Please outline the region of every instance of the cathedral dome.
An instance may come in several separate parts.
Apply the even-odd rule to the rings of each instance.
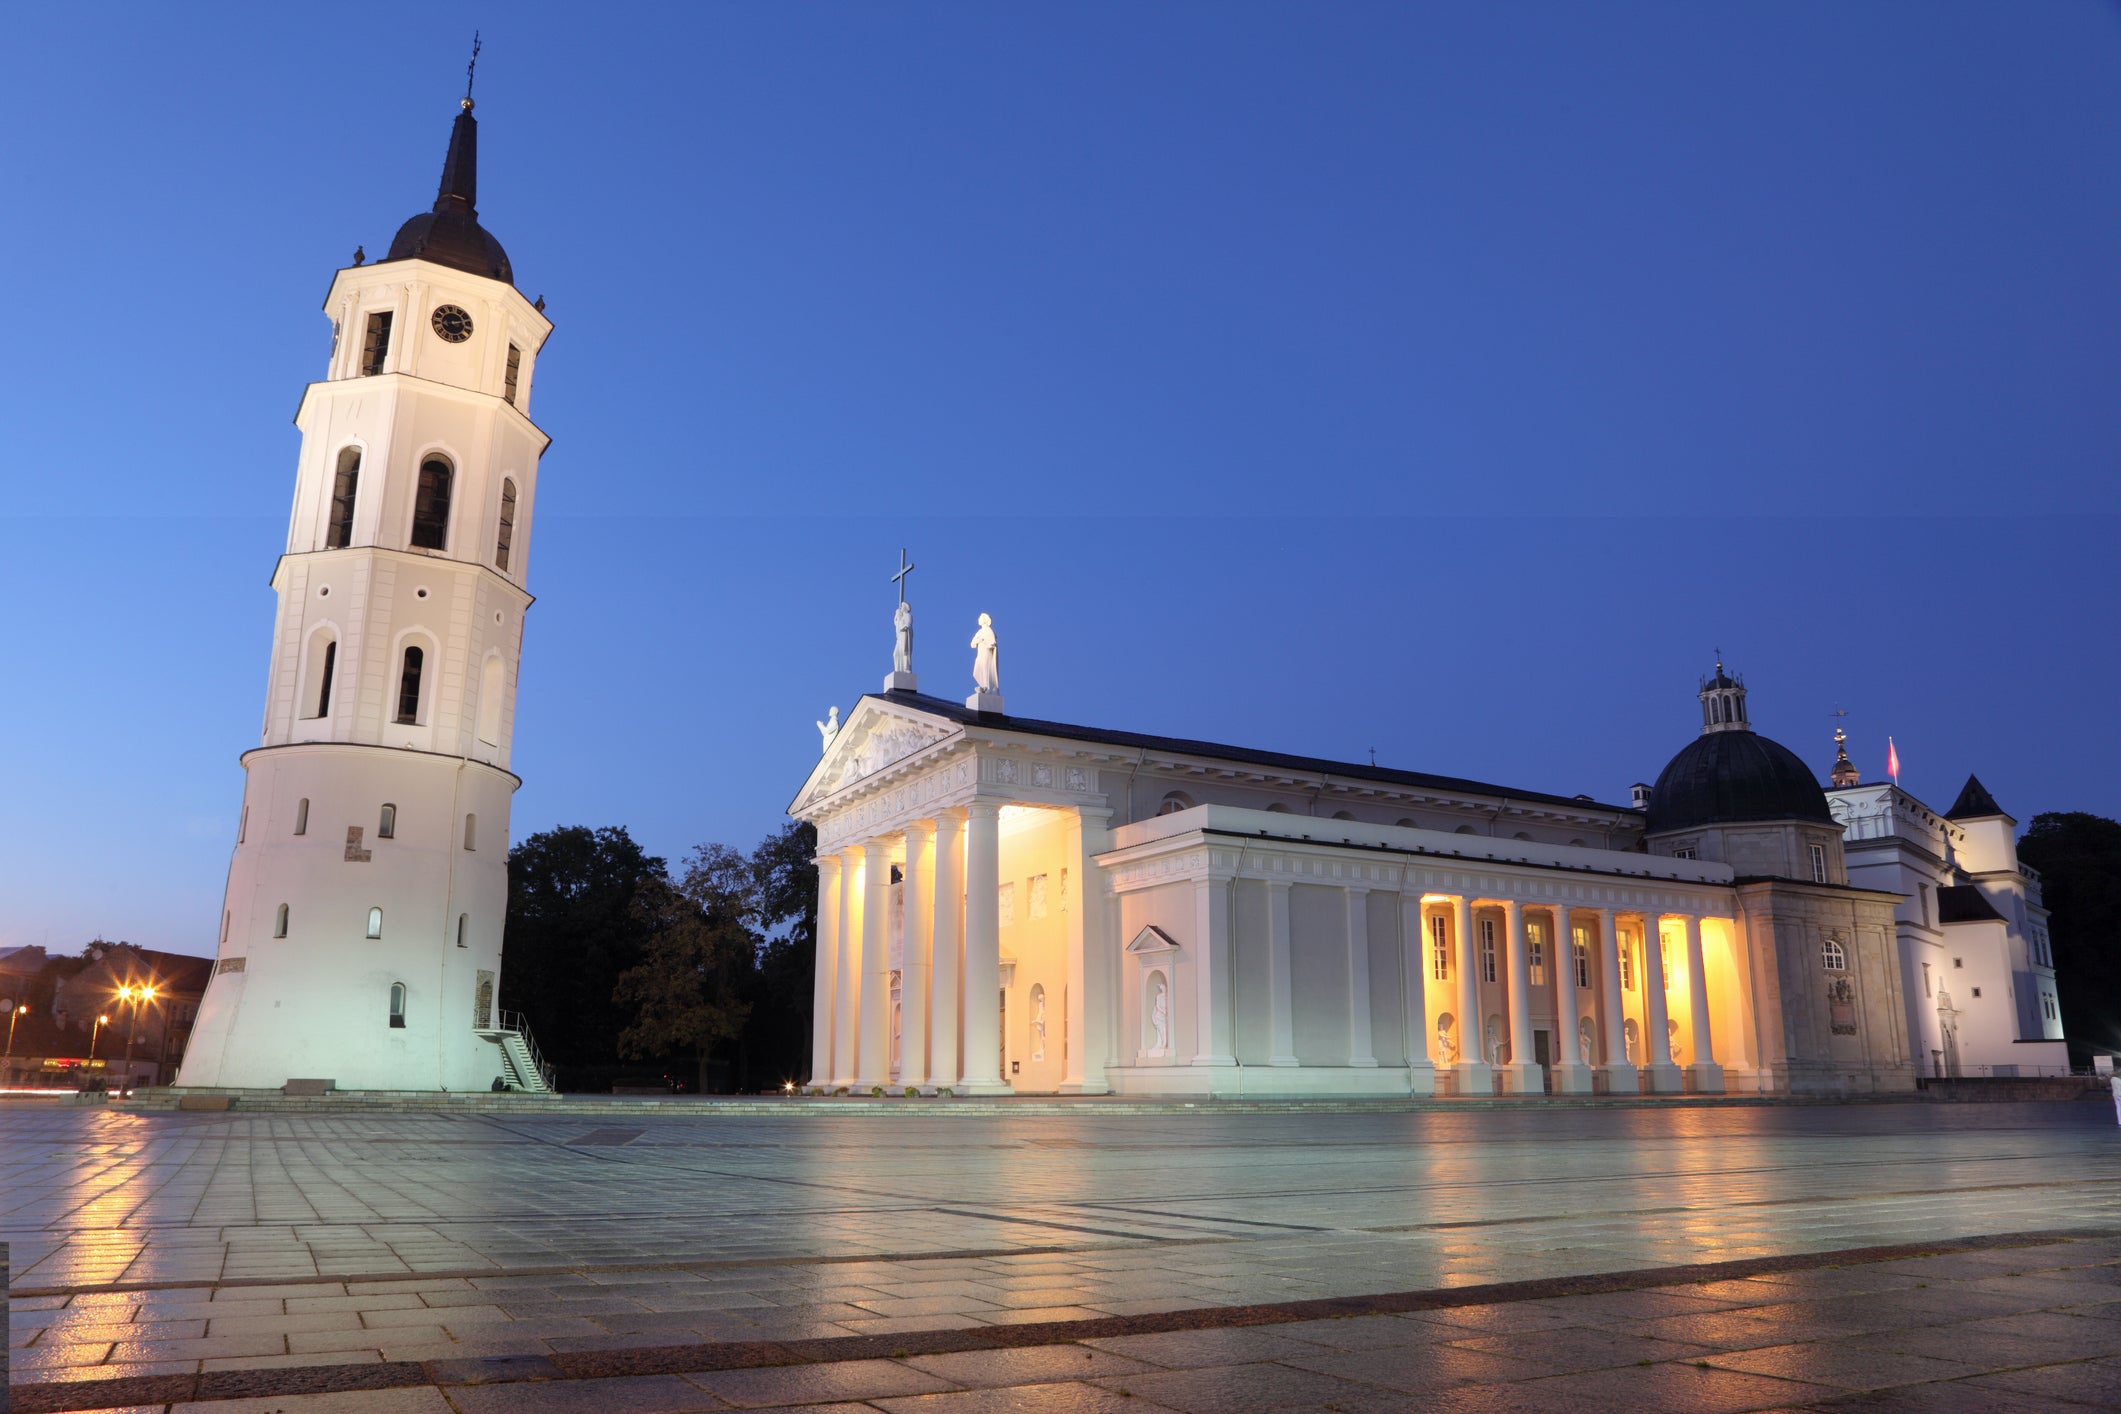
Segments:
[[[1708,732],[1693,740],[1668,763],[1653,785],[1647,809],[1646,832],[1655,834],[1721,823],[1795,819],[1831,823],[1833,818],[1824,792],[1809,767],[1793,751],[1751,730]]]
[[[475,208],[477,127],[468,97],[454,124],[437,198],[431,210],[413,216],[401,226],[383,260],[422,259],[480,276],[513,284],[512,267],[500,242],[479,224]]]

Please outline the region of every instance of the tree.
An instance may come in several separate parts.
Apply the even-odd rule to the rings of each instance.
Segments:
[[[2021,859],[2040,872],[2064,1025],[2073,1054],[2081,1056],[2094,1049],[2121,1051],[2121,938],[2117,938],[2114,920],[2121,915],[2121,823],[2081,811],[2037,814],[2017,847]]]
[[[633,908],[648,932],[641,962],[618,976],[613,1001],[629,1009],[634,1021],[616,1038],[619,1053],[639,1059],[684,1055],[694,1062],[699,1092],[709,1089],[708,1067],[717,1043],[740,1037],[751,1006],[743,999],[754,967],[757,939],[748,927],[752,874],[748,859],[725,846],[709,845],[696,849],[679,884],[660,881],[639,890]]]
[[[589,828],[575,825],[528,836],[510,851],[508,912],[500,1003],[525,1014],[544,1054],[574,1089],[608,1076],[615,1066],[614,1041],[629,1019],[613,997],[619,976],[640,963],[654,932],[648,916],[635,905],[644,890],[668,886],[666,861],[645,853],[623,827]]]
[[[818,892],[816,828],[805,822],[791,822],[767,837],[752,854],[754,926],[763,937],[753,992],[753,1009],[743,1045],[754,1075],[763,1083],[801,1082],[809,1078]]]

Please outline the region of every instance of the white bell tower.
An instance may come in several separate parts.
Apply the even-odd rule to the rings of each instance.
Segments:
[[[549,440],[527,416],[537,356],[553,326],[514,286],[507,254],[476,220],[476,123],[468,96],[455,120],[436,204],[403,225],[383,260],[338,270],[325,304],[335,335],[325,380],[308,386],[295,421],[302,436],[287,543],[271,578],[278,600],[261,744],[243,755],[245,798],[220,923],[218,959],[177,1083],[188,1086],[277,1087],[290,1078],[334,1079],[341,1089],[488,1090],[496,1078],[536,1084],[507,1058],[497,1005],[507,884],[512,730],[539,459]]]

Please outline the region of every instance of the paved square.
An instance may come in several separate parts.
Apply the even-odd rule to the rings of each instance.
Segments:
[[[941,1332],[1446,1288],[2012,1233],[2121,1231],[2121,1130],[2101,1105],[1906,1105],[1257,1113],[986,1115],[593,1118],[393,1114],[152,1114],[23,1105],[0,1108],[0,1238],[13,1244],[12,1379],[19,1385],[146,1375],[441,1361],[457,1408],[531,1407],[587,1385],[509,1385],[582,1353]],[[2121,1358],[2104,1307],[2118,1268],[2052,1259],[2036,1281],[2005,1251],[1913,1261],[1326,1322],[1179,1331],[996,1354],[942,1347],[880,1370],[834,1363],[689,1375],[685,1387],[734,1404],[879,1400],[883,1408],[1000,1408],[967,1391],[1010,1387],[1019,1407],[1091,1407],[1117,1389],[1176,1408],[1335,1403],[1353,1380],[1377,1408],[1472,1383],[1520,1389],[1602,1368],[1581,1402],[1737,1408],[1778,1381],[1846,1393],[1836,1379],[1925,1380],[2054,1362]],[[657,1398],[692,1399],[660,1372]],[[1928,1293],[1952,1283],[1949,1313]]]

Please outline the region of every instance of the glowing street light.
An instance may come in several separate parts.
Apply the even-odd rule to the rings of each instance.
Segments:
[[[92,1040],[88,1055],[88,1059],[91,1063],[95,1057],[96,1048],[102,1027],[109,1022],[108,1014],[99,1014],[92,1030]]]
[[[137,1034],[138,1009],[143,1002],[151,1003],[157,999],[157,991],[153,983],[139,984],[126,983],[120,986],[117,993],[118,999],[130,1007],[130,1022],[125,1057],[125,1077],[123,1084],[129,1091],[131,1079],[131,1065]]]
[[[5,1069],[11,1072],[12,1050],[16,1026],[22,1016],[26,1015],[29,1010],[28,1004],[20,1004],[11,1009],[9,1029],[5,1055]]]

